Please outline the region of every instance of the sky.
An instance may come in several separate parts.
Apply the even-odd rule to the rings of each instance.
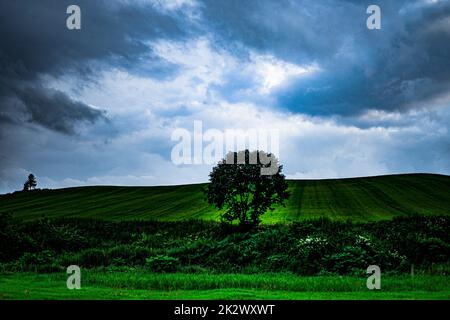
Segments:
[[[335,178],[421,172],[450,175],[450,2],[434,0],[398,1],[274,0],[154,0],[80,1],[50,0],[32,1],[0,1],[0,194],[20,190],[29,173],[35,174],[40,188],[57,188],[90,185],[167,185],[206,182],[212,164],[175,164],[170,157],[176,142],[170,137],[178,127],[193,131],[194,121],[201,121],[204,130],[253,129],[276,130],[279,134],[279,158],[287,177],[293,179]],[[81,11],[81,30],[69,30],[66,26],[67,6],[77,4]],[[373,3],[381,8],[381,29],[368,30],[366,8]]]

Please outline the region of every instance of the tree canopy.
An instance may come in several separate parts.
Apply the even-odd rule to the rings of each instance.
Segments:
[[[28,191],[32,189],[36,188],[37,184],[37,182],[35,176],[33,174],[29,174],[27,181],[24,183],[24,187],[23,189],[24,191]]]
[[[260,222],[260,216],[264,214],[267,210],[273,210],[273,206],[276,204],[284,205],[284,201],[288,198],[289,194],[287,190],[288,186],[285,177],[282,173],[282,166],[278,164],[278,160],[272,154],[261,151],[247,151],[229,152],[225,158],[215,166],[209,176],[210,182],[205,190],[207,201],[219,209],[226,209],[221,218],[226,221],[231,222],[238,220],[241,226],[257,226]],[[276,170],[270,174],[262,174],[262,169],[275,166]],[[270,159],[270,164],[264,159]]]

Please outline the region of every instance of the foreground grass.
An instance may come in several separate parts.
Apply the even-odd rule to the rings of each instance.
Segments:
[[[258,274],[254,275],[232,274],[215,275],[205,274],[157,274],[138,271],[128,272],[107,272],[90,270],[82,272],[82,290],[67,290],[66,285],[66,277],[65,273],[51,274],[17,273],[0,274],[0,299],[239,299],[383,299],[450,299],[450,278],[445,276],[420,275],[413,278],[409,276],[382,276],[382,290],[371,291],[366,288],[366,277],[302,277],[286,274]]]
[[[282,223],[316,218],[325,216],[333,220],[349,220],[359,222],[376,221],[414,214],[429,215],[447,215],[450,211],[450,176],[426,174],[406,174],[361,178],[316,180],[288,180],[290,196],[285,207],[276,207],[274,211],[266,214],[262,217],[264,223]],[[219,212],[205,202],[202,190],[206,184],[193,184],[193,185],[146,187],[124,187],[106,186],[82,187],[52,190],[38,190],[26,193],[20,192],[14,194],[0,195],[0,212],[11,212],[18,221],[28,221],[40,218],[44,215],[49,218],[93,218],[120,221],[124,220],[151,219],[166,221],[175,221],[187,219],[219,220]]]

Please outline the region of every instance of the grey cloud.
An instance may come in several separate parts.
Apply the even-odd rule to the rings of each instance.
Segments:
[[[51,139],[57,140],[59,144],[69,143],[77,139],[78,128],[82,123],[93,124],[101,120],[108,121],[104,112],[68,96],[64,93],[47,87],[42,82],[42,75],[50,75],[55,78],[69,73],[74,76],[88,81],[93,79],[92,61],[104,67],[111,66],[128,68],[144,54],[151,55],[145,42],[159,37],[181,37],[186,34],[186,28],[182,28],[176,16],[182,13],[175,11],[163,15],[147,3],[141,2],[137,3],[118,1],[83,1],[51,0],[33,1],[0,1],[0,179],[4,184],[11,180],[14,172],[32,170],[36,167],[35,161],[27,155],[31,148],[36,149],[35,143]],[[82,22],[82,30],[71,31],[66,28],[66,7],[72,3],[81,6]],[[155,73],[158,77],[172,71],[169,65],[163,69],[151,68],[145,71],[147,75]],[[94,127],[94,133],[99,134],[96,140],[103,140],[103,132],[111,132],[111,128],[102,128]],[[35,153],[32,158],[41,156]]]
[[[50,74],[57,77],[68,72],[75,72],[78,77],[85,77],[92,73],[89,61],[100,61],[104,64],[108,62],[115,66],[130,67],[132,61],[139,62],[139,57],[144,54],[152,56],[144,42],[150,39],[160,37],[176,37],[185,34],[178,21],[174,16],[177,12],[164,15],[150,5],[143,3],[130,3],[106,1],[59,1],[55,0],[35,1],[20,1],[0,2],[0,36],[1,40],[0,55],[0,93],[2,117],[5,122],[7,108],[10,121],[24,116],[20,108],[13,108],[5,103],[23,103],[29,121],[42,125],[50,129],[66,133],[74,133],[74,124],[80,121],[92,122],[104,116],[101,112],[68,97],[64,93],[46,88],[41,84],[40,75]],[[65,23],[67,17],[66,9],[69,4],[80,5],[82,18],[82,29],[75,31],[67,30]],[[170,64],[158,69],[154,66],[144,71],[147,75],[153,73],[161,77],[172,72]],[[19,111],[19,115],[12,115],[15,110]]]
[[[239,43],[262,52],[273,54],[279,58],[296,63],[309,62],[314,59],[318,60],[329,59],[339,51],[345,43],[347,35],[352,33],[360,23],[365,22],[364,6],[338,1],[316,1],[312,0],[298,1],[282,0],[278,1],[262,0],[251,0],[245,1],[233,0],[225,1],[203,0],[202,5],[202,16],[213,29],[219,40],[226,46],[230,46],[229,42],[234,43]],[[363,14],[358,16],[362,8]]]
[[[21,121],[38,124],[52,130],[67,134],[76,134],[75,125],[80,122],[88,122],[93,123],[100,119],[107,119],[103,111],[90,107],[83,103],[72,99],[65,94],[59,91],[38,87],[29,87],[25,88],[16,88],[17,94],[15,98],[8,99],[12,105],[5,114],[6,116],[10,115],[10,120],[16,120],[16,123]],[[13,111],[20,111],[20,116],[15,115]]]
[[[294,80],[274,93],[274,106],[286,108],[290,111],[314,115],[338,115],[351,116],[360,114],[370,109],[401,112],[416,108],[428,107],[437,98],[448,95],[450,86],[450,1],[427,3],[420,1],[378,1],[382,11],[382,29],[374,31],[366,29],[367,3],[359,1],[237,1],[232,0],[220,2],[205,0],[203,4],[203,16],[217,34],[218,42],[238,52],[241,44],[253,50],[274,55],[280,59],[300,64],[318,63],[322,71],[311,78]]]
[[[144,42],[150,39],[161,37],[182,37],[185,33],[178,19],[169,15],[163,15],[149,4],[140,3],[127,3],[100,0],[96,1],[72,1],[62,0],[28,1],[21,0],[0,3],[0,36],[2,40],[1,51],[6,59],[21,66],[21,77],[27,76],[32,77],[38,73],[60,72],[70,67],[79,68],[81,72],[85,72],[84,65],[85,60],[118,57],[125,63],[137,57],[148,50]],[[80,5],[82,18],[81,30],[73,31],[67,29],[65,22],[67,17],[66,8],[71,4]]]

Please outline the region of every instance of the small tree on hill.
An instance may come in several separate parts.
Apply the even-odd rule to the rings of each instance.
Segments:
[[[283,167],[278,165],[278,161],[273,155],[260,151],[249,152],[248,150],[238,152],[229,152],[225,158],[215,166],[210,174],[210,182],[205,191],[208,203],[212,204],[219,209],[226,208],[226,211],[222,215],[222,219],[229,222],[238,220],[241,226],[257,226],[260,222],[260,216],[264,214],[267,210],[273,210],[273,205],[277,204],[284,205],[284,201],[288,198],[289,194],[287,191],[288,186],[284,176],[281,172]],[[274,174],[267,175],[261,174],[261,168],[276,167]],[[260,160],[271,158],[271,163],[265,164]],[[237,160],[245,158],[245,162]],[[253,162],[249,160],[254,158]]]
[[[27,181],[24,183],[24,187],[23,189],[24,191],[28,191],[32,189],[35,189],[37,185],[37,182],[35,176],[32,174],[31,173],[28,177]]]

